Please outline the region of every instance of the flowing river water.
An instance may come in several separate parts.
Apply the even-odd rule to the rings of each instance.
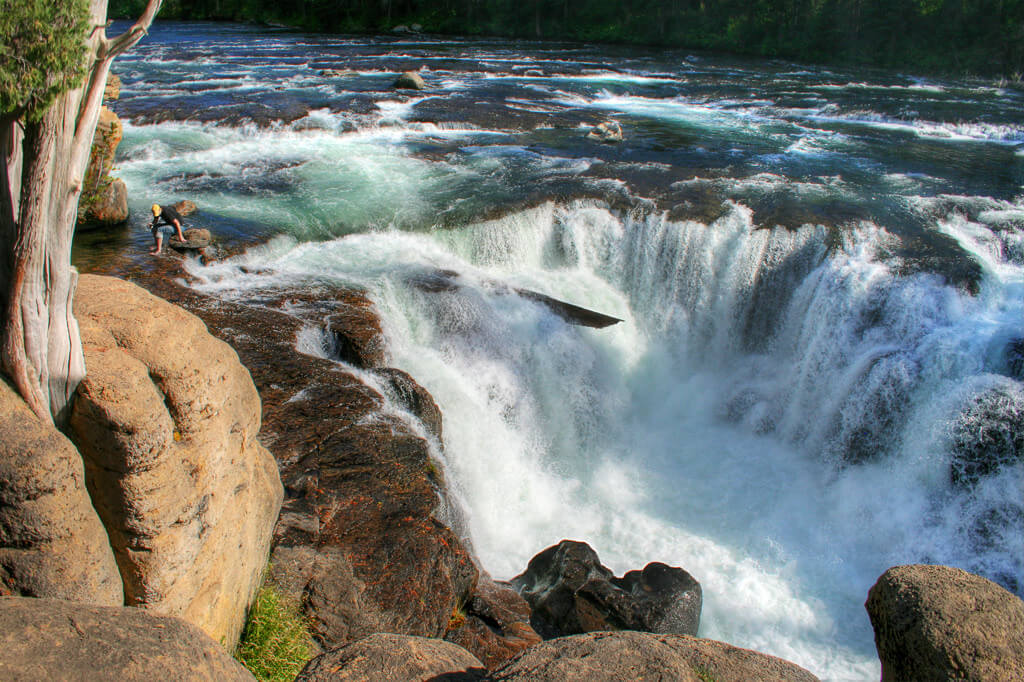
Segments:
[[[79,235],[75,258],[85,267],[111,255],[146,251],[148,205],[190,198],[201,208],[186,226],[208,227],[224,240],[262,244],[212,267],[188,264],[202,291],[240,301],[256,289],[336,283],[368,289],[383,319],[395,364],[430,390],[445,414],[445,450],[440,456],[478,557],[495,578],[517,575],[533,554],[565,537],[589,542],[617,574],[655,560],[684,567],[704,585],[701,635],[785,657],[830,680],[877,680],[879,668],[863,603],[874,580],[891,564],[946,563],[985,575],[1021,595],[1024,585],[1024,383],[1024,94],[986,82],[927,80],[886,72],[831,69],[676,52],[535,42],[324,36],[233,25],[164,23],[114,66],[125,86],[115,108],[126,122],[116,172],[128,185],[133,218],[124,230]],[[513,294],[518,286],[622,318],[623,323],[601,330],[571,326],[536,301]],[[591,126],[608,118],[620,122],[626,140],[607,145],[585,138]],[[398,71],[421,69],[429,89],[411,93],[390,88]]]

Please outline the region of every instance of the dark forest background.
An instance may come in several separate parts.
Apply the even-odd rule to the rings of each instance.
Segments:
[[[1024,73],[1024,0],[339,0],[164,0],[161,19],[253,21],[287,25],[308,30],[335,32],[382,32],[400,25],[420,24],[426,33],[618,42],[780,57],[813,62],[858,64],[915,70],[1002,76],[1020,81]],[[144,0],[110,0],[110,17],[126,17],[137,13]]]

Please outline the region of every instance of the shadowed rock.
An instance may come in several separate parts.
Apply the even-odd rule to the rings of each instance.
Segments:
[[[426,89],[426,83],[420,74],[415,71],[408,71],[401,74],[394,83],[393,87],[397,89],[409,89],[422,90]]]
[[[330,356],[364,369],[384,367],[388,360],[387,345],[379,319],[374,310],[372,302],[361,292],[348,290],[337,292],[335,310],[326,320],[325,329],[329,339],[327,351]]]
[[[400,680],[404,682],[470,682],[484,679],[485,671],[481,662],[465,649],[442,640],[391,634],[378,633],[321,655],[309,662],[296,678],[296,682],[390,682]]]
[[[393,368],[381,368],[373,371],[386,382],[387,391],[392,400],[403,406],[423,423],[425,429],[439,441],[443,440],[443,417],[440,409],[428,391],[417,383],[407,372]]]
[[[637,632],[600,632],[549,640],[529,649],[493,674],[492,679],[499,682],[620,682],[624,680],[671,680],[681,682],[749,682],[763,680],[778,682],[817,682],[818,678],[803,668],[782,659],[711,640],[678,635],[659,635]]]
[[[659,563],[648,564],[642,571],[630,571],[621,578],[615,578],[611,571],[600,564],[597,553],[585,543],[565,540],[535,556],[524,573],[511,581],[533,610],[531,625],[545,638],[606,630],[638,630],[658,633],[697,634],[702,602],[701,585],[684,570]]]
[[[865,605],[875,632],[875,640],[882,666],[883,682],[900,682],[966,680],[999,682],[1024,679],[1024,601],[989,580],[952,567],[924,565],[890,567],[871,588]]]
[[[225,649],[196,627],[178,618],[154,615],[141,609],[122,607],[100,607],[50,599],[0,598],[0,678],[14,682],[109,680],[154,682],[164,680],[216,680],[220,682],[252,682],[253,676],[227,653]]]
[[[505,584],[497,583],[486,576],[482,576],[472,597],[464,608],[464,618],[460,621],[454,618],[444,638],[474,653],[489,669],[494,669],[525,649],[541,642],[541,638],[529,624],[531,612],[528,604],[516,591]]]

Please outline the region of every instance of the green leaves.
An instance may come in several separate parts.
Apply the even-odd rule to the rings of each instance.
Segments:
[[[38,120],[59,95],[79,85],[84,77],[87,65],[86,41],[89,29],[88,20],[89,12],[86,0],[0,0],[0,115],[24,114],[31,120]]]

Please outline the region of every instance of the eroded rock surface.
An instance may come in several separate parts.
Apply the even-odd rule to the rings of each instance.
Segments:
[[[490,669],[496,668],[525,649],[542,641],[540,637],[529,624],[531,612],[529,605],[516,591],[507,585],[497,583],[486,576],[482,576],[471,599],[464,607],[464,618],[454,620],[445,636],[448,641],[455,643],[474,654]]]
[[[401,74],[394,83],[393,87],[397,89],[409,89],[422,90],[426,89],[426,83],[420,74],[415,71],[408,71]]]
[[[180,273],[171,262],[151,265],[155,269],[134,275],[161,296],[193,311],[209,325],[211,332],[230,341],[250,371],[263,399],[264,425],[262,438],[279,463],[287,495],[276,532],[272,561],[274,582],[304,605],[319,644],[329,649],[379,631],[431,637],[442,637],[457,606],[470,599],[478,573],[460,537],[436,518],[442,494],[428,443],[404,422],[387,414],[385,397],[331,360],[295,352],[297,338],[319,328],[326,316],[338,313],[357,292],[324,288],[291,293],[272,292],[245,305],[214,300],[174,283]]]
[[[296,682],[390,682],[398,680],[405,682],[421,682],[445,680],[451,682],[467,682],[484,679],[485,671],[480,661],[467,651],[458,646],[441,640],[390,634],[375,634],[343,647],[323,654],[312,660],[296,678]]]
[[[88,495],[81,456],[72,443],[51,424],[41,422],[5,380],[0,379],[0,594],[66,599],[102,605],[121,605],[123,601],[121,578],[103,526]]]
[[[229,655],[225,649],[198,628],[178,618],[158,616],[137,608],[88,606],[83,604],[57,600],[3,597],[0,601],[0,679],[16,682],[104,680],[151,682],[166,680],[215,680],[219,682],[252,682],[253,676]]]
[[[71,419],[73,435],[85,460],[88,488],[109,535],[123,580],[125,603],[169,615],[180,616],[202,628],[216,640],[231,646],[240,634],[246,610],[260,583],[283,493],[273,456],[256,440],[260,429],[260,399],[248,373],[229,346],[209,334],[200,319],[128,282],[112,278],[83,275],[74,307],[80,326],[89,373],[79,388]]]
[[[703,596],[699,583],[683,569],[659,563],[648,564],[642,571],[631,571],[619,578],[601,564],[595,551],[585,543],[565,540],[535,556],[524,573],[511,582],[533,609],[531,624],[545,638],[607,630],[626,630],[697,635]]]
[[[952,567],[925,565],[910,565],[889,568],[871,589],[865,605],[875,631],[875,640],[882,666],[882,679],[886,682],[908,682],[922,680],[970,680],[982,682],[1024,679],[1024,601],[989,580]]]
[[[775,682],[817,682],[818,678],[806,670],[785,660],[711,640],[678,635],[659,635],[637,632],[602,632],[552,639],[529,649],[493,674],[493,680],[504,682],[618,682],[624,680],[672,680],[682,682],[697,682],[711,680],[718,682],[751,682],[757,680],[771,680]]]

